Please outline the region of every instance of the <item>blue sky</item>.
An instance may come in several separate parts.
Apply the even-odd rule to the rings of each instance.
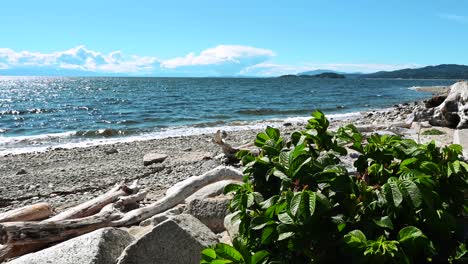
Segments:
[[[447,63],[468,64],[468,0],[386,1],[366,0],[252,1],[208,1],[204,0],[190,1],[118,1],[88,1],[16,0],[12,1],[2,1],[0,9],[0,74],[53,75],[123,75],[178,76],[230,76],[234,75],[271,76],[324,68],[341,71],[356,72],[369,72]]]

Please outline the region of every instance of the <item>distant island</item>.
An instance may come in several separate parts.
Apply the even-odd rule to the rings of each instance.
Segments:
[[[382,71],[374,73],[368,74],[363,74],[358,77],[371,78],[389,78],[412,79],[468,79],[468,66],[464,65],[450,64],[442,64],[435,66],[429,66],[421,68],[413,69],[405,69],[393,71]]]
[[[279,76],[281,78],[358,78],[367,78],[406,79],[457,79],[455,80],[464,79],[468,79],[468,65],[446,64],[440,64],[442,65],[430,66],[412,69],[410,68],[392,71],[381,71],[373,73],[363,74],[365,73],[347,73],[330,70],[317,70],[298,73],[297,75],[291,74]]]
[[[324,78],[339,79],[343,79],[347,77],[345,75],[333,72],[324,72],[322,73],[311,75],[305,74],[295,75],[291,74],[279,76],[279,78]]]

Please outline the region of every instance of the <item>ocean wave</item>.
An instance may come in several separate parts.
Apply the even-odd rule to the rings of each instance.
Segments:
[[[278,115],[299,114],[306,114],[311,113],[315,110],[305,109],[289,109],[285,110],[273,109],[247,109],[245,110],[241,110],[234,112],[241,115],[256,116]]]
[[[21,110],[17,110],[13,109],[0,111],[0,116],[5,115],[17,115],[34,114],[38,114],[55,112],[57,111],[56,109],[52,109],[34,108],[30,108],[32,109]]]
[[[29,136],[22,136],[10,137],[0,136],[0,156],[8,154],[16,154],[32,152],[43,152],[55,148],[66,148],[64,149],[101,145],[166,138],[173,137],[188,136],[214,133],[218,130],[232,131],[249,130],[259,130],[263,129],[267,126],[280,127],[285,123],[304,124],[312,116],[298,116],[291,117],[252,121],[232,121],[228,123],[224,121],[206,122],[188,126],[184,126],[161,128],[152,131],[133,129],[128,130],[108,129],[73,131],[68,132]],[[359,117],[361,112],[350,112],[352,113],[332,114],[326,114],[330,120],[341,120]]]

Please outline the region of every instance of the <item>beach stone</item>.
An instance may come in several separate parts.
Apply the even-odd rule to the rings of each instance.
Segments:
[[[196,264],[200,263],[200,252],[206,247],[214,244],[218,242],[216,235],[204,225],[199,220],[192,216],[187,214],[181,214],[165,221],[158,225],[128,246],[119,258],[117,264],[136,264],[159,263],[184,264]]]
[[[23,175],[29,173],[25,170],[27,169],[22,168],[15,174],[18,175]]]
[[[213,197],[215,198],[196,199],[192,200],[188,205],[185,211],[185,213],[193,215],[214,232],[219,233],[225,230],[224,225],[224,219],[229,213],[228,206],[230,201],[230,197]]]
[[[168,156],[164,154],[156,153],[149,153],[145,155],[144,154],[143,161],[144,165],[146,166],[150,165],[154,163],[159,163],[164,161]]]
[[[447,97],[442,104],[435,108],[432,118],[430,120],[431,125],[447,127],[460,129],[464,128],[468,128],[468,81],[461,81],[454,84],[450,87],[450,91]]]
[[[107,155],[116,154],[120,152],[116,149],[114,148],[110,148],[112,149],[105,150],[105,152]]]
[[[66,241],[49,248],[33,253],[22,256],[7,263],[16,264],[42,264],[46,263],[51,264],[74,264],[78,263],[83,264],[111,264],[116,262],[116,260],[124,249],[134,240],[127,232],[114,228],[104,228]]]
[[[232,214],[228,214],[224,219],[224,226],[229,235],[229,236],[231,239],[232,240],[238,236],[239,232],[240,221],[234,222],[232,220],[235,215],[235,213],[230,213]]]

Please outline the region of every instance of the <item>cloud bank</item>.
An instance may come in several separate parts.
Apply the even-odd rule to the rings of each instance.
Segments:
[[[316,64],[312,63],[297,65],[280,64],[271,62],[276,55],[272,50],[248,46],[236,45],[218,45],[218,46],[206,49],[198,53],[193,52],[179,57],[163,59],[149,56],[127,55],[120,51],[105,53],[89,49],[84,46],[79,46],[63,51],[48,53],[25,51],[18,51],[8,48],[0,48],[0,75],[79,75],[86,76],[90,75],[153,76],[237,76],[241,75],[266,77],[287,74],[294,74],[306,71],[321,69],[349,72],[371,72],[385,70],[392,70],[415,67],[420,65],[355,64],[342,63]]]

